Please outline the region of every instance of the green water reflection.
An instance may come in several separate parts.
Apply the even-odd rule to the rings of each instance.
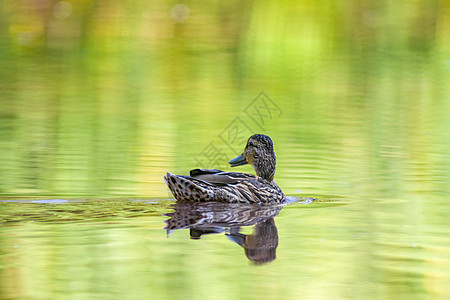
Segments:
[[[235,1],[190,3],[88,0],[84,1],[5,1],[0,6],[0,254],[0,299],[112,298],[155,299],[191,298],[322,299],[443,299],[450,298],[449,180],[450,176],[450,26],[449,2],[423,0],[378,3],[373,1]],[[278,161],[275,179],[287,196],[317,196],[318,202],[287,205],[274,219],[279,237],[275,261],[259,266],[249,262],[241,246],[229,241],[224,234],[206,235],[199,240],[190,240],[188,230],[177,230],[167,239],[163,214],[172,213],[172,197],[161,178],[167,171],[180,175],[200,166],[227,169],[227,163],[243,146],[242,140],[255,132],[267,134],[274,140]],[[257,231],[254,226],[244,227],[242,233],[248,236]],[[239,170],[253,172],[248,165]]]
[[[363,209],[367,204],[350,204],[317,202],[292,204],[283,208],[275,218],[277,241],[273,235],[273,229],[269,229],[268,248],[276,246],[276,259],[262,266],[249,264],[244,249],[226,239],[224,234],[204,235],[198,240],[189,240],[187,230],[175,230],[167,239],[162,212],[171,212],[169,204],[147,201],[103,200],[59,204],[10,202],[1,204],[9,211],[2,213],[3,225],[0,231],[1,240],[2,294],[4,298],[56,299],[65,298],[95,298],[99,297],[139,299],[148,297],[162,299],[185,297],[193,298],[248,299],[249,295],[259,299],[285,298],[289,299],[310,298],[358,299],[363,298],[414,299],[429,298],[444,299],[448,295],[447,284],[449,277],[448,237],[442,229],[448,218],[434,216],[432,221],[427,220],[425,211],[415,218],[409,217],[393,209],[391,203],[370,203],[371,211],[365,213]],[[257,228],[243,227],[242,234],[255,236]]]

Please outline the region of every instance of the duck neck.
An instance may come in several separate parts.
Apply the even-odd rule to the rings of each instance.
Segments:
[[[262,178],[263,178],[269,182],[273,182],[276,168],[276,158],[274,153],[273,155],[273,159],[269,160],[255,160],[253,165],[256,175]]]

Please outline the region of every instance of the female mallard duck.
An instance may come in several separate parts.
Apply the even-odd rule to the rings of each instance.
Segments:
[[[256,176],[250,174],[235,172],[226,172],[215,169],[195,169],[190,171],[190,176],[175,175],[168,173],[164,176],[164,180],[177,200],[182,201],[188,201],[205,202],[214,201],[234,203],[262,203],[273,204],[285,202],[285,197],[279,186],[275,183],[274,178],[276,167],[276,158],[272,140],[268,136],[260,134],[255,134],[248,139],[246,147],[243,154],[229,161],[231,167],[247,164],[250,164],[256,172]]]

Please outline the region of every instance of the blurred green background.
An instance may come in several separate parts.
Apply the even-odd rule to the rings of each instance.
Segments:
[[[403,171],[409,163],[421,162],[422,174],[408,173],[412,176],[428,173],[449,174],[449,138],[450,26],[448,1],[412,1],[390,2],[358,1],[286,1],[274,3],[267,1],[194,1],[181,4],[168,1],[2,1],[0,15],[0,196],[127,197],[168,197],[161,175],[168,171],[182,174],[198,166],[196,158],[212,141],[230,159],[236,154],[217,136],[238,116],[255,132],[266,133],[274,139],[279,162],[277,180],[289,195],[300,189],[310,193],[329,193],[339,191],[336,181],[350,181],[369,176],[374,167],[388,177],[393,169]],[[262,131],[243,111],[263,90],[281,109],[283,115],[271,118]],[[218,167],[227,168],[225,160]]]
[[[139,299],[210,298],[219,299],[449,299],[450,264],[449,212],[450,140],[450,0],[371,1],[367,0],[329,1],[98,1],[4,0],[0,2],[0,199],[0,298],[5,299]],[[295,204],[285,207],[276,219],[280,242],[275,262],[257,267],[248,264],[240,248],[218,235],[193,242],[181,230],[167,241],[161,213],[170,211],[166,199],[173,198],[161,178],[167,172],[183,174],[198,166],[228,169],[227,162],[244,147],[245,140],[252,133],[265,133],[273,139],[278,160],[275,180],[288,196],[312,195],[320,200],[314,205]],[[59,203],[6,202],[19,199],[63,198]],[[146,198],[152,202],[132,202],[130,198]],[[242,166],[238,171],[253,172],[250,166]],[[64,202],[75,197],[81,202]]]

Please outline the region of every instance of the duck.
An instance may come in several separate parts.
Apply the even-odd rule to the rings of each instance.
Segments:
[[[164,180],[177,201],[184,202],[217,202],[257,204],[280,204],[285,203],[286,198],[281,189],[275,182],[274,179],[276,168],[276,157],[274,149],[273,142],[269,136],[261,134],[254,134],[248,138],[245,148],[242,154],[229,161],[230,167],[235,167],[247,164],[251,165],[255,171],[256,175],[238,172],[229,172],[216,169],[196,169],[190,170],[190,176],[180,175],[175,175],[168,172],[164,177]]]

